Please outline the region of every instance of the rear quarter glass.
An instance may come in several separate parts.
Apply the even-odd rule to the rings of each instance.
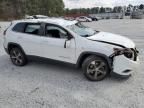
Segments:
[[[26,23],[17,23],[12,29],[12,31],[19,32],[24,32],[24,30]]]

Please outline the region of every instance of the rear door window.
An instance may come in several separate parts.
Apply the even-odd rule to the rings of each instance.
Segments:
[[[34,23],[36,24],[27,24],[25,28],[24,32],[29,34],[38,35],[40,34],[41,24]]]

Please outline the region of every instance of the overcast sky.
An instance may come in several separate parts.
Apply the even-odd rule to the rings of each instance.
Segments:
[[[68,8],[87,8],[101,6],[106,7],[110,7],[122,5],[122,6],[130,4],[137,5],[142,4],[143,3],[144,5],[144,0],[63,0],[65,4],[65,7]]]

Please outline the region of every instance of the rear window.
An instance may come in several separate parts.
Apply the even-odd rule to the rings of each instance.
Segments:
[[[26,24],[24,23],[19,23],[15,25],[12,30],[18,32],[24,32],[24,29]]]

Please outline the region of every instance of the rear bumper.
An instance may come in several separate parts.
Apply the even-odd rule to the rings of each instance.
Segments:
[[[137,61],[134,61],[129,59],[123,55],[119,55],[121,56],[117,56],[114,58],[113,65],[113,73],[114,73],[121,76],[125,77],[126,75],[126,77],[130,76],[133,72],[136,72],[139,62],[139,60],[137,57]]]

